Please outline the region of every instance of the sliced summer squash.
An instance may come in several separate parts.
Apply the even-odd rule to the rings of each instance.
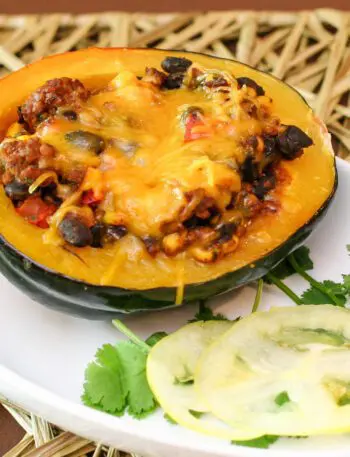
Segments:
[[[350,310],[327,305],[309,305],[292,308],[279,308],[266,312],[256,313],[240,321],[204,351],[198,363],[194,378],[196,391],[203,403],[216,416],[229,425],[246,430],[261,430],[263,434],[296,436],[350,432]]]
[[[189,324],[157,343],[149,354],[147,362],[147,377],[152,391],[166,414],[179,424],[195,431],[225,439],[250,439],[262,434],[255,431],[229,427],[209,413],[203,401],[198,398],[194,383],[193,377],[197,361],[205,348],[231,328],[232,323],[224,321],[209,321]]]

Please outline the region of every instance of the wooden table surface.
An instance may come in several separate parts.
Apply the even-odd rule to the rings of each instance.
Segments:
[[[58,2],[49,2],[46,0],[33,0],[30,2],[23,0],[12,1],[6,0],[0,0],[0,14],[15,14],[49,12],[71,12],[75,13],[92,12],[97,12],[109,10],[120,11],[144,11],[149,12],[190,11],[214,9],[226,10],[231,9],[253,9],[257,10],[261,9],[268,10],[309,9],[327,7],[349,10],[349,0],[333,0],[332,2],[325,0],[295,0],[291,3],[278,0],[264,0],[264,3],[257,0],[245,0],[245,2],[237,2],[230,0],[216,0],[214,3],[208,0],[178,0],[175,2],[159,0],[152,0],[152,2],[148,2],[146,8],[144,0],[98,0],[86,0],[82,1],[62,0]],[[23,437],[23,431],[11,417],[4,408],[0,406],[0,457],[1,457]]]
[[[21,439],[24,434],[23,429],[15,422],[7,411],[0,405],[0,457],[1,457],[10,449]]]

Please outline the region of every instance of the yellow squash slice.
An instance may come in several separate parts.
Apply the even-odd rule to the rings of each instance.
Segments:
[[[199,396],[208,409],[216,416],[231,426],[248,430],[261,430],[263,434],[298,436],[350,432],[350,310],[327,305],[309,305],[292,308],[280,308],[265,312],[254,314],[240,321],[204,351],[197,365],[194,385]]]
[[[174,333],[163,339],[152,348],[147,361],[147,378],[152,391],[166,414],[179,424],[195,431],[225,439],[250,439],[262,434],[259,432],[242,430],[228,426],[210,414],[204,403],[198,398],[193,381],[193,376],[198,359],[205,348],[231,328],[232,323],[224,321],[209,321],[189,324]]]

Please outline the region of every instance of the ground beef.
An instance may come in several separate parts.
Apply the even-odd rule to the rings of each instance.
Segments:
[[[15,179],[20,182],[32,182],[44,171],[40,163],[43,157],[47,158],[48,156],[53,157],[55,154],[55,149],[51,146],[47,144],[42,144],[38,138],[30,138],[26,140],[5,141],[1,146],[0,156],[3,170],[2,179],[3,184],[5,185]]]
[[[84,179],[86,173],[86,169],[84,168],[78,167],[77,165],[73,165],[69,170],[67,170],[62,178],[65,183],[73,184],[77,187],[81,184]]]
[[[19,110],[19,121],[26,125],[27,129],[31,132],[34,132],[35,128],[38,124],[49,116],[55,114],[57,108],[63,106],[71,108],[78,109],[81,104],[89,98],[89,92],[79,80],[65,77],[50,80],[30,95]]]

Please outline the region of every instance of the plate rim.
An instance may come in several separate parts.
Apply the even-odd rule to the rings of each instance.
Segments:
[[[162,448],[167,448],[166,453],[171,456],[178,456],[185,452],[193,452],[206,457],[227,456],[234,456],[233,452],[238,452],[237,457],[261,457],[262,452],[271,457],[294,457],[297,452],[302,453],[309,457],[329,457],[331,449],[321,450],[283,449],[277,448],[261,449],[232,445],[232,452],[218,448],[215,453],[210,449],[206,449],[206,445],[199,440],[195,445],[174,440],[170,442],[168,438],[163,439],[159,435],[157,439],[148,436],[139,427],[131,427],[121,421],[112,423],[120,418],[95,410],[86,406],[64,398],[22,377],[13,371],[0,364],[0,394],[10,400],[16,390],[16,404],[44,418],[50,422],[64,429],[70,424],[69,431],[77,435],[99,442],[100,439],[90,427],[96,425],[103,427],[115,437],[120,436],[120,441],[124,441],[121,450],[132,452],[140,453],[142,457],[165,453]],[[332,457],[348,457],[348,449],[332,450]],[[142,446],[149,450],[138,449]],[[107,442],[107,445],[116,446]]]

